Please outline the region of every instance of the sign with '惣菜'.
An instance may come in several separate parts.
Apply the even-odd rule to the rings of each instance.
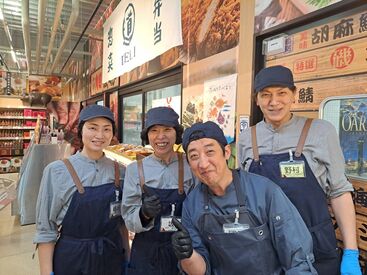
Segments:
[[[128,1],[122,0],[104,24],[103,29],[103,71],[102,82],[104,83],[129,71],[139,66],[172,48],[182,44],[181,15],[181,1],[175,0],[166,1],[160,0],[150,0],[146,1],[132,0]]]

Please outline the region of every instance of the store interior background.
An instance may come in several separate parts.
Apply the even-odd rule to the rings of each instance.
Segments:
[[[57,119],[56,124],[65,130],[65,138],[77,149],[80,145],[74,136],[79,110],[84,106],[92,104],[102,104],[112,109],[116,116],[119,143],[139,143],[139,133],[144,125],[144,113],[159,99],[179,97],[178,104],[182,123],[187,126],[200,119],[206,120],[202,106],[205,86],[212,80],[235,75],[234,103],[231,110],[234,114],[229,121],[233,128],[231,139],[236,140],[241,128],[241,122],[249,126],[262,119],[261,114],[253,100],[252,93],[254,74],[265,66],[280,64],[292,67],[296,83],[301,88],[313,87],[313,102],[297,102],[294,111],[298,114],[314,117],[322,116],[322,107],[326,98],[338,96],[362,96],[367,94],[367,53],[364,48],[367,43],[367,33],[363,15],[367,13],[367,4],[362,0],[344,0],[320,1],[326,6],[312,6],[305,0],[181,0],[182,16],[183,46],[173,48],[160,56],[107,83],[102,83],[102,62],[103,24],[120,2],[119,0],[22,0],[0,0],[0,46],[0,112],[9,108],[44,108]],[[34,248],[31,242],[34,226],[17,215],[17,209],[9,204],[0,209],[0,274],[7,274],[2,267],[7,266],[17,274],[38,274],[37,259],[30,260]],[[356,190],[357,228],[362,265],[367,257],[367,223],[366,176],[356,176],[351,178]],[[294,51],[264,54],[264,42],[283,35],[292,37]],[[348,66],[341,68],[327,68],[332,53],[342,46],[347,46],[354,49],[354,57]],[[332,32],[339,21],[354,17],[354,34],[334,39]],[[322,31],[325,24],[331,28],[328,41],[313,43],[315,29]],[[308,62],[319,61],[321,65],[306,72],[295,71],[296,66],[304,66],[308,57]],[[52,97],[46,107],[41,102],[30,104],[30,100],[36,101],[37,94],[47,93]],[[310,48],[296,48],[296,43],[301,44],[301,37],[306,38],[304,32],[308,32],[307,42]],[[214,20],[219,22],[219,29],[223,29],[220,38],[216,40]],[[3,173],[0,177],[14,177],[17,182],[17,174]],[[215,13],[205,15],[206,10],[213,4]],[[188,108],[190,103],[195,103],[195,109]],[[0,159],[12,157],[1,154]],[[203,20],[207,15],[209,20],[203,24]],[[210,43],[220,46],[213,49]],[[199,40],[197,32],[202,33]]]

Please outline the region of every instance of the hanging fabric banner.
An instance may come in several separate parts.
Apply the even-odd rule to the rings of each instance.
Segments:
[[[113,13],[106,21],[103,27],[103,83],[104,83],[129,71],[162,54],[169,49],[182,44],[181,11],[181,1],[177,0],[145,0],[147,1],[132,0],[128,1],[122,0]]]

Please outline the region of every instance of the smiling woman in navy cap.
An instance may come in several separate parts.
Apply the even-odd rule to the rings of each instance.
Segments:
[[[182,213],[182,225],[174,220],[173,224],[180,230],[172,235],[172,242],[175,253],[182,267],[187,274],[248,275],[262,274],[266,275],[291,274],[303,275],[317,273],[312,266],[313,257],[312,252],[312,239],[298,212],[279,187],[264,177],[239,170],[232,170],[228,168],[227,162],[231,151],[223,132],[215,122],[208,121],[204,123],[198,123],[185,130],[183,138],[183,144],[191,169],[200,182],[188,196],[184,203]]]
[[[83,146],[82,150],[64,161],[58,160],[48,165],[44,171],[38,198],[36,220],[36,233],[34,241],[38,245],[40,268],[41,275],[48,275],[52,272],[58,275],[103,274],[124,275],[123,264],[127,255],[128,240],[120,235],[120,229],[124,228],[120,212],[122,192],[122,180],[124,176],[124,169],[115,162],[105,157],[103,151],[110,143],[115,131],[115,124],[113,114],[108,108],[97,105],[93,105],[82,110],[79,117],[78,134],[82,140]]]
[[[247,170],[267,177],[279,185],[297,208],[311,233],[314,243],[315,267],[320,275],[349,274],[357,275],[361,273],[358,260],[358,253],[356,237],[356,225],[355,212],[351,194],[353,187],[344,174],[345,168],[345,163],[336,131],[333,125],[324,120],[301,117],[292,114],[291,109],[292,105],[295,101],[296,88],[294,84],[292,72],[288,68],[281,66],[274,66],[262,69],[255,77],[255,90],[256,102],[265,116],[263,120],[240,135],[238,146],[238,151],[240,164]],[[343,239],[344,250],[341,266],[338,253],[334,227],[328,209],[328,200],[329,200]]]
[[[193,184],[192,176],[185,157],[180,153],[173,151],[174,144],[181,144],[183,128],[178,121],[179,116],[173,109],[166,107],[157,107],[149,110],[146,115],[145,127],[140,134],[144,144],[149,143],[154,150],[153,154],[139,161],[132,163],[127,167],[122,202],[122,215],[129,230],[136,233],[132,245],[128,275],[144,274],[171,275],[178,274],[177,261],[172,249],[171,240],[172,232],[175,228],[171,225],[172,216],[181,217],[182,203]]]

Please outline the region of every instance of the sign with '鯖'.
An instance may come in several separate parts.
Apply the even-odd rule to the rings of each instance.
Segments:
[[[181,1],[177,0],[171,0],[167,1],[163,0],[129,0],[131,1],[122,0],[113,13],[106,21],[103,27],[103,83],[121,75],[139,66],[163,53],[171,48],[182,44],[181,17]]]

